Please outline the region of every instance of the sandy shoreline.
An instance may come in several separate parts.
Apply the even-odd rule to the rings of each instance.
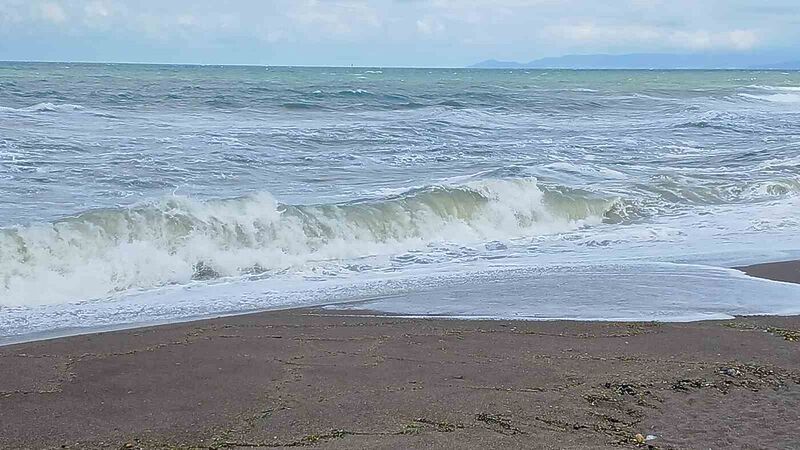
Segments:
[[[663,323],[472,321],[364,316],[316,309],[295,309],[63,338],[0,347],[0,448],[241,448],[312,445],[322,448],[598,448],[637,445],[636,434],[656,437],[646,443],[661,448],[711,448],[734,447],[783,448],[800,447],[800,317],[744,317],[726,321]],[[800,282],[800,261],[743,267],[750,274],[783,281]]]
[[[800,261],[796,260],[786,261],[757,264],[736,268],[751,276],[768,279],[775,281],[795,283],[800,283]]]

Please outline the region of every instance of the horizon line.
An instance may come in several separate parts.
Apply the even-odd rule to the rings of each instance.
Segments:
[[[465,70],[463,69],[486,71],[530,71],[553,70],[578,71],[710,71],[796,71],[800,69],[738,67],[712,67],[702,68],[680,67],[665,68],[643,67],[631,67],[627,68],[613,67],[604,68],[600,67],[589,67],[585,68],[573,67],[538,67],[534,68],[528,67],[475,67],[475,64],[468,66],[394,66],[368,65],[297,65],[275,64],[239,63],[205,63],[189,62],[185,63],[169,62],[106,61],[74,61],[52,60],[8,60],[0,59],[0,64],[11,63],[34,64],[62,64],[127,65],[171,66],[222,67],[299,68],[360,69],[416,69],[439,70]]]
[[[211,63],[189,62],[182,63],[178,62],[156,62],[134,61],[75,61],[53,60],[12,60],[0,59],[0,63],[42,63],[65,64],[108,64],[131,65],[158,65],[181,66],[213,66],[236,67],[282,67],[289,68],[293,67],[300,68],[376,68],[380,69],[384,68],[401,69],[460,69],[469,68],[469,66],[410,66],[368,65],[336,65],[314,64],[302,64],[298,65],[284,64],[248,63]]]

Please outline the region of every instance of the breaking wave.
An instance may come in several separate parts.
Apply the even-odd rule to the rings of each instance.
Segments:
[[[541,187],[532,179],[478,181],[458,186],[430,186],[379,199],[316,205],[283,205],[266,192],[240,198],[202,202],[183,197],[171,196],[149,204],[128,208],[95,210],[51,223],[28,225],[0,231],[0,305],[28,305],[97,298],[132,289],[144,289],[208,279],[289,270],[322,261],[355,258],[406,251],[439,242],[468,243],[569,231],[585,226],[628,220],[634,209],[618,198],[605,198],[580,190]]]
[[[780,86],[758,85],[750,85],[751,88],[764,90],[771,91],[796,91],[800,92],[800,86]]]
[[[741,93],[740,96],[745,97],[751,99],[771,102],[782,103],[800,103],[800,93],[779,93],[764,95]]]
[[[48,102],[43,102],[31,106],[20,108],[0,107],[0,111],[13,112],[37,113],[50,112],[77,111],[85,109],[81,105],[69,104],[56,104]]]
[[[753,203],[772,200],[779,198],[800,194],[800,178],[794,177],[788,177],[770,180],[715,183],[707,185],[699,185],[684,177],[662,175],[654,179],[648,184],[639,186],[642,192],[656,194],[661,202],[682,205],[715,205],[745,203]]]

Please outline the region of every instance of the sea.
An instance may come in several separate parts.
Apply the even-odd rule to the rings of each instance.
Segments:
[[[732,268],[743,264],[800,258],[800,71],[532,70],[428,69],[103,64],[0,62],[0,343],[257,311],[313,306],[341,310],[356,309],[414,317],[676,321],[729,318],[735,315],[800,313],[800,286],[751,278]]]

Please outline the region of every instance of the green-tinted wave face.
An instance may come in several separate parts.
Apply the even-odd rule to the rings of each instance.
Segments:
[[[767,180],[746,180],[734,181],[710,179],[691,179],[686,177],[662,175],[654,178],[650,183],[636,185],[642,196],[654,195],[661,203],[675,205],[717,205],[760,202],[800,193],[800,178],[794,177],[783,177]]]
[[[0,236],[0,276],[3,304],[15,304],[35,298],[58,299],[104,295],[130,289],[141,289],[196,280],[302,267],[315,261],[336,260],[400,252],[440,242],[469,244],[499,239],[511,239],[570,231],[580,227],[627,219],[625,207],[615,198],[605,198],[586,192],[563,188],[542,190],[533,179],[484,180],[459,186],[431,186],[380,199],[321,205],[280,205],[267,193],[234,199],[199,202],[180,197],[170,197],[148,205],[131,208],[96,210],[52,223],[3,230]],[[50,295],[42,296],[39,288],[43,283],[54,287]]]
[[[541,185],[533,178],[484,179],[459,185],[429,186],[386,197],[339,203],[308,205],[279,204],[268,192],[240,198],[202,202],[175,196],[132,208],[94,210],[55,222],[5,229],[0,234],[0,304],[21,304],[37,299],[47,301],[105,296],[117,292],[224,277],[305,269],[323,261],[343,261],[377,255],[391,255],[444,242],[464,245],[561,233],[602,224],[622,226],[695,203],[718,204],[789,195],[797,191],[800,185],[794,178],[730,186],[683,186],[680,179],[665,179],[631,192],[631,198],[556,185]]]

